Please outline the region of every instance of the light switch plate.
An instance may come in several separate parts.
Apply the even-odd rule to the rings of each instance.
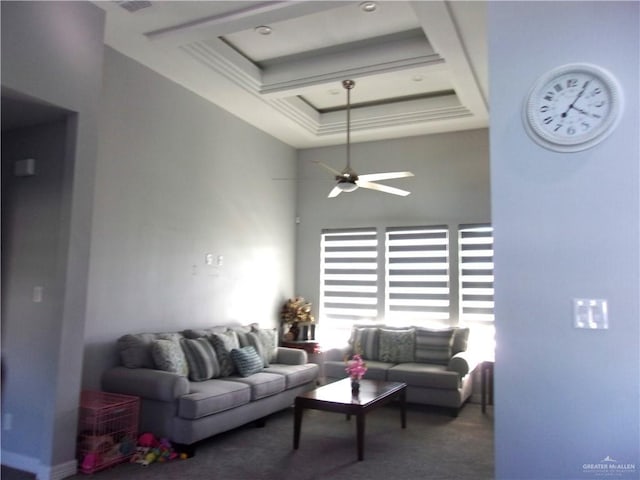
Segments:
[[[608,307],[606,299],[573,299],[574,313],[574,327],[581,329],[609,329],[608,314]]]

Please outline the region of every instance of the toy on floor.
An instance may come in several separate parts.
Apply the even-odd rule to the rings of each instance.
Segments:
[[[135,453],[130,462],[138,463],[144,466],[148,466],[152,463],[157,462],[161,463],[178,459],[185,459],[189,456],[185,453],[180,453],[175,450],[168,439],[164,438],[158,439],[151,433],[144,433],[139,436]]]

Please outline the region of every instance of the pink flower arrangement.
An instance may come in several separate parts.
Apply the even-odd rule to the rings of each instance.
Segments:
[[[347,367],[344,369],[352,380],[359,380],[363,377],[367,370],[367,367],[360,354],[354,354],[351,360],[346,360]]]

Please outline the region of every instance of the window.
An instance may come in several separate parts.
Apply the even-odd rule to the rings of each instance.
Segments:
[[[494,313],[493,230],[491,226],[487,224],[481,225],[460,225],[458,243],[459,247],[460,311],[460,321],[466,323],[492,324],[494,320]]]
[[[459,225],[457,238],[450,239],[449,226],[391,227],[384,230],[384,243],[376,228],[342,229],[326,229],[322,231],[321,241],[320,318],[322,324],[319,334],[323,346],[336,346],[343,343],[354,323],[382,321],[386,324],[426,326],[445,325],[456,323],[472,327],[474,350],[485,358],[491,358],[495,347],[494,300],[493,230],[490,224]],[[450,240],[457,242],[458,282],[451,271]]]
[[[436,321],[440,322],[449,320],[450,311],[448,230],[446,226],[427,227],[387,228],[386,233],[386,274],[385,321],[390,323],[394,322],[406,325],[417,325]]]
[[[321,255],[320,316],[323,320],[323,330],[339,328],[349,330],[354,321],[375,320],[378,315],[378,244],[376,228],[361,228],[359,229],[323,230],[321,237]]]

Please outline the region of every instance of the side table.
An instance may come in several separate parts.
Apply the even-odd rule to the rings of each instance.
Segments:
[[[283,341],[282,344],[283,347],[294,348],[305,350],[309,355],[320,353],[320,349],[318,341],[313,340],[303,340],[301,341]]]
[[[494,372],[494,368],[495,360],[486,360],[482,362],[480,367],[481,371],[481,391],[482,413],[486,413],[486,408],[487,404],[491,405],[493,404]]]

